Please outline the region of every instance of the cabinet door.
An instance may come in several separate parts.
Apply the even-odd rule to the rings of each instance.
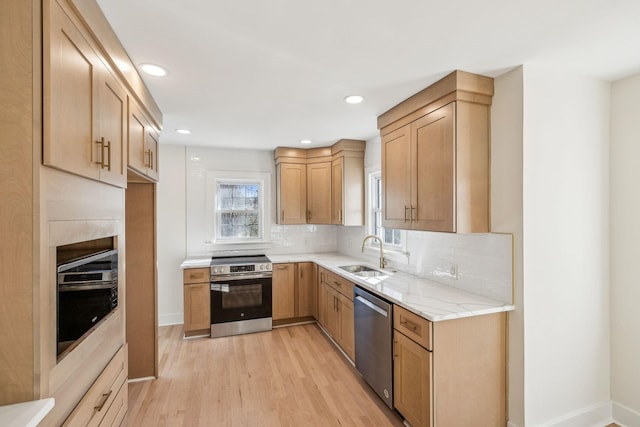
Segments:
[[[146,175],[154,181],[157,182],[159,179],[159,136],[151,126],[148,126],[146,134],[144,148],[145,148],[144,152],[146,157],[147,164]]]
[[[95,146],[97,115],[95,108],[97,96],[96,69],[102,66],[98,57],[91,46],[56,2],[50,2],[50,32],[44,36],[44,121],[43,164],[93,179],[99,179],[100,170],[95,163]]]
[[[316,281],[315,264],[311,262],[297,263],[297,312],[296,317],[314,316],[317,311],[316,306],[316,300],[317,288],[315,285]]]
[[[99,71],[100,78],[98,84],[98,126],[99,130],[97,144],[97,162],[100,168],[100,180],[116,186],[126,187],[127,181],[126,167],[127,167],[125,139],[126,133],[127,95],[125,91],[118,82],[104,66]]]
[[[196,330],[210,329],[210,284],[208,283],[188,284],[184,285],[184,329],[185,333]]]
[[[295,265],[291,264],[274,264],[273,268],[272,289],[272,316],[273,320],[287,319],[295,317]]]
[[[306,191],[306,165],[282,163],[277,166],[278,214],[278,224],[306,224],[306,202],[307,198]]]
[[[141,174],[147,174],[147,166],[145,154],[145,139],[148,125],[148,121],[135,101],[129,97],[128,135],[128,166]]]
[[[382,225],[387,228],[410,228],[411,192],[411,149],[410,124],[383,136],[381,142],[382,157],[383,209],[383,216]]]
[[[344,224],[344,211],[343,188],[344,183],[343,180],[343,158],[339,158],[332,161],[332,174],[331,178],[332,196],[332,208],[331,223],[340,225]]]
[[[432,383],[431,375],[432,369],[432,353],[395,330],[394,333],[394,406],[413,427],[432,427],[432,401],[431,397]]]
[[[412,187],[411,220],[412,229],[435,231],[455,232],[455,171],[456,165],[455,152],[455,103],[451,103],[417,120],[411,124],[411,133],[413,138],[411,155],[412,163],[412,182],[416,184]]]
[[[347,355],[353,360],[355,360],[355,349],[354,326],[354,305],[352,301],[342,295],[339,295],[339,339],[339,343]]]
[[[325,284],[321,285],[326,288],[326,319],[324,327],[331,336],[339,342],[339,293],[329,286]]]
[[[332,210],[331,206],[332,190],[332,166],[331,162],[322,162],[322,163],[307,164],[307,223],[314,224],[331,224],[331,214]]]

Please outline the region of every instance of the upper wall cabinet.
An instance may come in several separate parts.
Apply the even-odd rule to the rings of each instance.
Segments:
[[[275,150],[277,190],[278,224],[321,224],[362,225],[364,205],[364,141],[348,140],[342,139],[331,147],[316,148],[307,150],[301,149],[280,147]]]
[[[127,94],[96,52],[97,48],[56,2],[50,2],[50,31],[45,38],[44,63],[44,125],[45,133],[43,149],[44,164],[92,179],[99,180],[126,188],[126,167],[125,134]]]
[[[159,176],[158,165],[158,134],[137,103],[133,99],[129,99],[128,110],[128,165],[130,169],[149,178],[153,181],[158,181]]]
[[[129,106],[136,98],[145,99],[156,123],[161,123],[161,114],[144,88],[142,95],[136,92],[130,82],[115,65],[115,61],[109,54],[110,50],[119,53],[124,51],[117,41],[109,43],[115,36],[111,34],[99,43],[85,25],[85,21],[91,21],[92,11],[82,18],[76,15],[76,10],[64,0],[44,1],[43,26],[43,128],[43,164],[84,177],[121,187],[126,187],[129,147],[128,139],[131,135]],[[142,151],[146,157],[147,167],[139,171],[157,180],[157,132],[149,124],[150,120],[146,120]],[[88,7],[94,3],[88,2],[81,5]]]
[[[490,170],[489,166],[490,150],[490,108],[493,91],[493,79],[460,71],[456,71],[378,117],[378,126],[382,136],[383,227],[419,230],[466,233],[489,232]]]

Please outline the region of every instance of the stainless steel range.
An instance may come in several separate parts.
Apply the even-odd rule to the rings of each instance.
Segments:
[[[213,338],[218,337],[272,330],[272,262],[264,255],[249,255],[251,256],[212,257],[211,264],[211,334]]]

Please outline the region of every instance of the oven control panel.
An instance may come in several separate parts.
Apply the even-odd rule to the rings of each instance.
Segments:
[[[256,264],[234,265],[229,265],[211,266],[211,274],[235,274],[257,272],[270,272],[272,269],[272,263],[265,263],[263,264]]]

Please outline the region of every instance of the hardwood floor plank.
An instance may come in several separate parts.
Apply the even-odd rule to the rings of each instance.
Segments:
[[[127,419],[130,426],[318,426],[403,426],[400,416],[386,407],[315,323],[275,329],[269,332],[213,339],[203,338],[183,340],[181,325],[161,327],[159,331],[159,379],[129,384],[129,407]]]

